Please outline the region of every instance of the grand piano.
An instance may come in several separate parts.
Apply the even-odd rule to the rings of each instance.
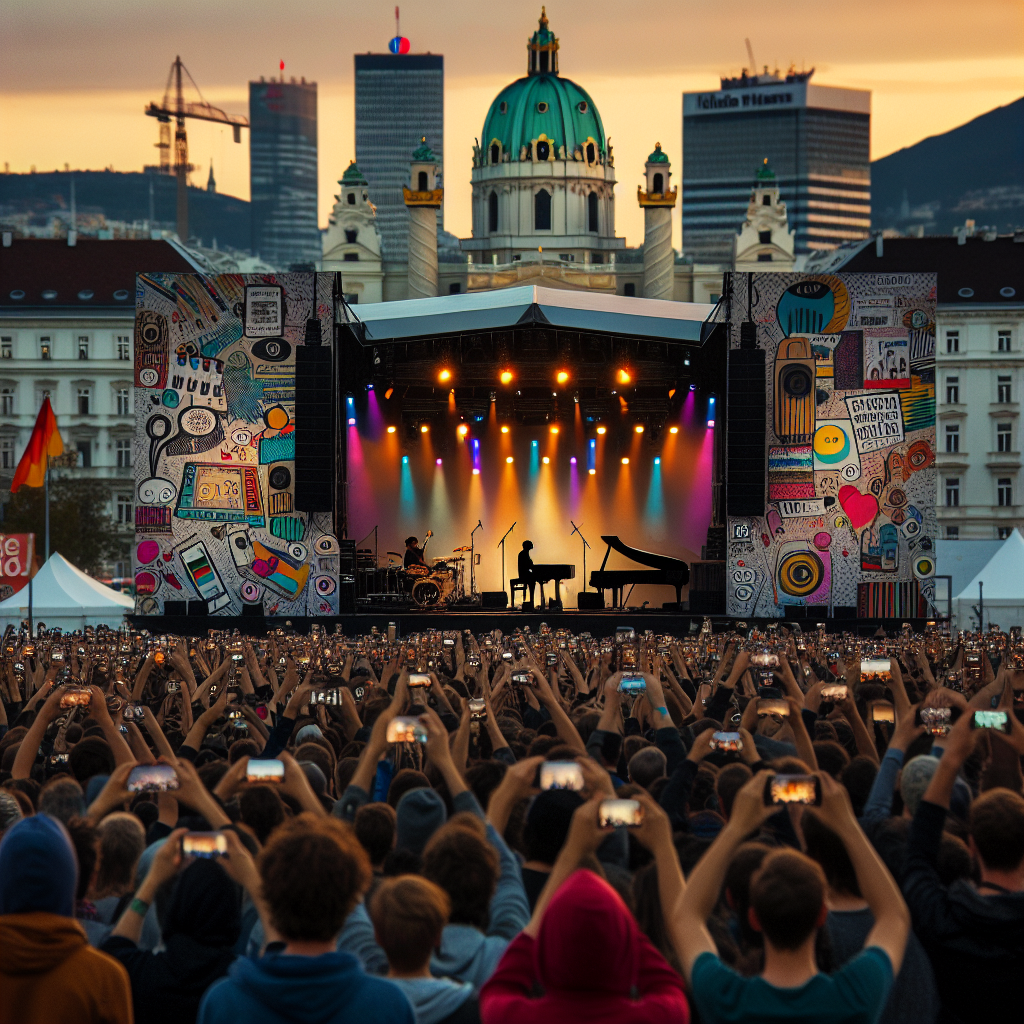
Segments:
[[[690,575],[689,565],[683,560],[634,548],[622,542],[619,537],[608,535],[601,538],[608,546],[601,568],[592,571],[589,583],[595,590],[612,590],[614,608],[623,608],[623,588],[638,585],[661,585],[674,586],[676,593],[676,603],[681,604],[681,588],[688,584]],[[612,549],[637,562],[653,567],[649,569],[605,570]]]

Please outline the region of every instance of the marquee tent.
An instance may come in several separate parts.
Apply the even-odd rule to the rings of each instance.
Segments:
[[[134,611],[134,598],[123,595],[100,583],[73,565],[58,553],[54,553],[31,580],[33,625],[44,622],[47,627],[60,627],[66,631],[104,624],[117,628],[125,615]],[[11,624],[17,626],[28,617],[29,586],[26,586],[6,600],[0,603],[0,630]]]
[[[953,599],[953,627],[961,629],[977,629],[977,620],[974,608],[979,604],[979,582],[983,584],[981,592],[983,607],[983,628],[994,622],[1006,631],[1013,626],[1024,626],[1024,537],[1015,529],[974,577]]]

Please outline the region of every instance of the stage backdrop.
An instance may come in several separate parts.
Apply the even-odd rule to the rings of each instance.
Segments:
[[[136,287],[134,464],[137,492],[134,564],[138,613],[162,614],[166,600],[205,601],[210,614],[238,615],[245,605],[263,605],[267,615],[336,614],[339,557],[329,515],[309,515],[294,509],[295,349],[304,342],[307,318],[318,317],[324,344],[332,343],[332,274],[257,275],[231,275],[139,274]]]
[[[935,477],[935,274],[808,275],[771,273],[754,275],[750,293],[747,274],[732,274],[732,350],[740,347],[740,322],[751,318],[757,325],[757,345],[765,351],[767,487],[764,516],[728,518],[727,611],[734,616],[780,616],[785,606],[856,607],[860,616],[906,617],[927,614],[926,599],[934,599]]]

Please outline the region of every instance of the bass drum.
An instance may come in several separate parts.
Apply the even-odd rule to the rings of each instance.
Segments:
[[[431,572],[431,569],[424,565],[414,564],[409,566],[404,570],[408,576],[420,578],[429,576]]]
[[[417,605],[424,608],[437,606],[440,602],[442,597],[442,588],[441,583],[438,579],[429,577],[416,580],[411,591],[413,600]]]

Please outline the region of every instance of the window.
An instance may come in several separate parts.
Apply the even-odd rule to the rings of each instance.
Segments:
[[[945,449],[946,453],[959,453],[959,425],[948,425],[945,429]]]
[[[13,340],[11,336],[0,337],[0,358],[5,359],[11,359],[13,356]]]
[[[91,389],[85,387],[79,387],[77,390],[77,410],[79,415],[90,415],[90,410]]]
[[[79,458],[78,465],[83,468],[91,468],[91,458],[92,444],[90,440],[76,442],[76,448],[79,454]]]
[[[428,175],[426,171],[418,171],[418,191],[423,192],[428,191]]]
[[[499,202],[497,193],[491,192],[488,197],[488,230],[493,233],[498,231],[499,225]]]
[[[663,175],[659,172],[654,174],[653,179],[653,192],[657,194],[664,194],[664,182]]]
[[[593,164],[596,159],[596,149],[594,143],[591,142],[586,145],[586,162],[589,164]]]
[[[951,330],[946,332],[946,346],[948,354],[959,352],[959,330]]]
[[[130,393],[128,388],[119,388],[116,392],[116,397],[117,415],[122,416],[126,416],[131,414],[130,405]]]
[[[959,380],[958,376],[946,377],[946,400],[947,404],[958,404],[959,400]]]
[[[550,146],[547,141],[541,140],[536,144],[536,160],[539,162],[548,160],[550,155]]]
[[[343,261],[348,262],[359,262],[359,254],[357,253],[351,252],[343,254]]]
[[[0,415],[7,416],[14,416],[15,391],[12,386],[6,386],[0,389]]]
[[[78,336],[77,342],[78,344],[78,360],[89,360],[89,336]]]
[[[345,229],[345,233],[346,243],[353,244],[357,242],[358,234],[358,229]]]
[[[772,240],[772,234],[770,230],[765,231],[759,231],[758,235],[759,237],[759,244],[770,244]]]
[[[629,296],[636,296],[636,290],[635,283],[631,282],[627,282],[624,286],[624,295]]]
[[[124,335],[118,335],[116,338],[116,343],[117,359],[121,361],[129,361],[132,357],[131,340],[130,336]]]
[[[460,282],[454,282],[449,285],[448,290],[449,294],[461,294],[461,286]]]
[[[945,481],[945,503],[947,507],[958,507],[960,503],[959,501],[960,493],[960,478],[947,478]]]
[[[1008,452],[1012,451],[1012,423],[997,423],[997,452]]]
[[[1014,528],[1012,527],[999,527],[997,530],[997,535],[998,539],[1003,540],[1008,539],[1012,533]]]
[[[132,494],[119,493],[116,497],[116,508],[117,522],[120,524],[131,524],[133,521],[133,498]]]
[[[535,196],[535,230],[551,230],[551,195],[544,189],[540,189]]]
[[[52,357],[51,340],[50,336],[42,336],[40,339],[40,360],[49,361]]]
[[[500,161],[500,146],[496,141],[490,145],[490,160],[491,164],[498,164]]]
[[[769,194],[765,194],[762,199],[762,205],[769,206],[771,205],[771,197]]]
[[[1012,402],[1011,389],[1011,377],[1000,375],[997,380],[997,403],[1007,404]]]
[[[349,205],[355,205],[356,200],[355,193],[351,192],[347,194],[347,201]]]
[[[1007,330],[999,330],[997,334],[997,352],[1011,352],[1011,331]]]
[[[588,194],[587,202],[588,206],[588,231],[596,233],[599,231],[599,208],[598,197],[596,193],[592,192]]]
[[[359,298],[358,293],[345,293],[343,296],[345,302],[350,305],[358,304]]]
[[[16,468],[14,442],[13,438],[0,438],[0,469],[7,470],[12,470]]]
[[[759,253],[757,257],[757,262],[771,262],[773,261],[771,253]]]
[[[1007,507],[1013,505],[1012,496],[1012,482],[1010,478],[998,478],[997,483],[997,505],[1003,507]]]
[[[950,540],[959,540],[959,527],[955,526],[947,526],[945,530],[945,539]]]
[[[120,468],[130,468],[132,465],[132,443],[130,439],[120,439],[115,442],[116,456],[116,465]]]

